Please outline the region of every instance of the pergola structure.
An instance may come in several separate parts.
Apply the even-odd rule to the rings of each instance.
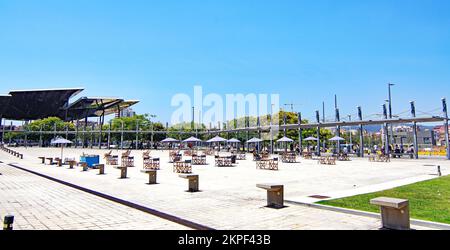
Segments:
[[[319,120],[319,111],[316,111],[316,122],[314,123],[302,124],[302,114],[298,113],[298,124],[286,124],[286,119],[284,119],[284,124],[261,126],[258,121],[257,126],[250,127],[248,122],[246,122],[246,126],[242,128],[225,129],[205,132],[213,136],[217,134],[225,133],[248,132],[258,132],[259,135],[262,132],[269,132],[273,138],[273,129],[283,130],[285,135],[287,130],[298,130],[301,136],[303,129],[317,129],[317,154],[320,155],[320,128],[336,128],[339,130],[340,127],[349,126],[355,126],[359,127],[360,141],[360,156],[364,158],[364,141],[363,130],[364,126],[373,125],[383,125],[385,147],[386,153],[389,154],[388,125],[411,123],[413,124],[413,134],[414,138],[413,142],[415,150],[415,158],[418,158],[417,125],[419,123],[430,123],[443,122],[444,124],[446,148],[446,156],[450,161],[450,150],[449,119],[446,98],[442,99],[442,100],[442,115],[437,116],[421,117],[416,116],[415,102],[410,102],[410,117],[404,118],[388,118],[386,106],[383,104],[383,114],[384,118],[379,120],[363,120],[362,111],[361,107],[357,107],[359,120],[349,121],[340,121],[339,116],[339,109],[336,109],[336,121],[332,122],[324,122]],[[299,141],[300,151],[302,148],[303,138],[299,135]]]
[[[88,118],[95,117],[99,118],[101,125],[103,125],[105,116],[119,112],[140,102],[136,100],[126,100],[117,98],[101,97],[82,97],[70,104],[70,99],[82,92],[84,88],[63,88],[61,89],[47,89],[25,90],[16,90],[10,91],[8,95],[0,95],[0,127],[2,124],[3,119],[22,121],[26,122],[51,117],[57,117],[67,122],[74,121],[78,121],[84,119],[86,127]]]

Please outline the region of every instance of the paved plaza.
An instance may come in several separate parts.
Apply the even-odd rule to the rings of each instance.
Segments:
[[[39,156],[60,157],[60,149],[24,148],[15,149],[25,155],[23,160],[12,157],[4,152],[0,152],[1,168],[0,184],[2,189],[0,196],[0,215],[13,212],[17,219],[17,229],[122,229],[126,228],[145,229],[186,229],[180,225],[57,183],[6,165],[12,163],[17,166],[131,202],[215,229],[338,229],[355,230],[376,229],[380,227],[380,219],[330,211],[298,205],[288,202],[287,207],[282,209],[266,208],[266,192],[255,187],[257,183],[279,183],[285,185],[285,200],[308,203],[319,201],[308,196],[319,195],[336,198],[381,190],[437,177],[435,165],[440,165],[444,175],[450,173],[450,163],[444,160],[436,159],[408,160],[410,159],[394,160],[390,163],[369,163],[367,159],[354,159],[350,162],[337,162],[336,166],[319,165],[316,161],[302,159],[300,163],[292,164],[280,163],[280,171],[257,170],[249,154],[248,159],[231,168],[222,168],[214,167],[214,158],[208,155],[207,166],[193,166],[193,172],[200,175],[200,192],[194,193],[184,192],[187,188],[187,180],[179,178],[172,170],[167,151],[151,151],[151,157],[161,157],[161,169],[158,173],[158,185],[147,185],[148,176],[140,172],[142,168],[142,151],[133,151],[136,167],[128,169],[128,179],[119,179],[120,172],[110,166],[106,166],[106,175],[97,175],[98,171],[81,172],[81,168],[70,169],[66,166],[59,167],[40,164]],[[103,155],[107,150],[89,149],[64,149],[64,157],[73,157],[77,159],[84,153]],[[112,151],[117,155],[122,151]],[[417,229],[424,228],[412,225]]]

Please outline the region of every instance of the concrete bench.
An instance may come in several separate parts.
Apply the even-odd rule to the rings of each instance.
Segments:
[[[147,184],[154,185],[152,184],[157,184],[157,170],[148,169],[145,169],[141,170],[141,173],[144,173],[149,175],[149,183]]]
[[[267,190],[267,206],[270,207],[279,208],[283,208],[284,206],[284,186],[280,184],[257,184],[256,187],[262,189]]]
[[[42,162],[40,163],[45,164],[45,157],[38,157],[39,160],[40,158]]]
[[[369,204],[380,206],[382,221],[382,229],[403,230],[410,230],[409,200],[384,197],[380,197],[371,200]]]
[[[103,164],[96,164],[92,166],[94,167],[94,168],[99,170],[99,175],[104,175],[105,173],[105,165]]]
[[[121,166],[114,166],[115,169],[119,169],[121,171],[120,178],[120,179],[124,179],[127,178],[127,167]]]
[[[198,192],[199,190],[199,175],[191,174],[180,174],[179,177],[181,178],[188,179],[188,187],[189,187],[188,191],[191,192]]]

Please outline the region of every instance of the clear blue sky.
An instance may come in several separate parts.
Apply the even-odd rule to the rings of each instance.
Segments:
[[[387,95],[386,82],[394,82],[394,114],[406,110],[410,100],[415,99],[419,110],[427,111],[439,107],[441,97],[450,96],[450,0],[377,0],[370,1],[352,0],[306,1],[222,0],[159,1],[63,0],[0,0],[0,93],[13,89],[61,87],[86,87],[85,95],[98,96],[115,96],[141,100],[136,111],[157,114],[160,120],[167,121],[174,109],[170,107],[171,96],[179,92],[191,93],[193,85],[202,85],[207,92],[228,93],[280,93],[282,103],[294,101],[306,117],[313,117],[314,110],[321,109],[321,102],[326,100],[328,115],[330,116],[334,94],[338,94],[342,115],[354,114],[356,105],[362,105],[365,113],[380,113],[381,106]]]

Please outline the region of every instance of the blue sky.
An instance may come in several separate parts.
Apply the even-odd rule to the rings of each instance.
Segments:
[[[410,100],[416,100],[418,110],[427,111],[440,107],[440,97],[450,96],[450,2],[446,0],[382,0],[372,1],[350,0],[289,1],[215,0],[166,1],[56,0],[0,0],[0,93],[13,89],[67,87],[86,87],[85,96],[115,96],[142,100],[135,110],[158,115],[159,120],[168,121],[174,108],[170,106],[171,97],[178,92],[192,94],[194,85],[202,85],[205,92],[226,93],[280,93],[281,103],[295,102],[306,117],[313,117],[315,109],[321,109],[322,100],[326,102],[328,115],[332,114],[334,94],[338,95],[342,116],[356,113],[356,105],[362,105],[366,114],[380,113],[381,105],[387,97],[386,82],[398,84],[393,88],[395,114],[408,109]]]

